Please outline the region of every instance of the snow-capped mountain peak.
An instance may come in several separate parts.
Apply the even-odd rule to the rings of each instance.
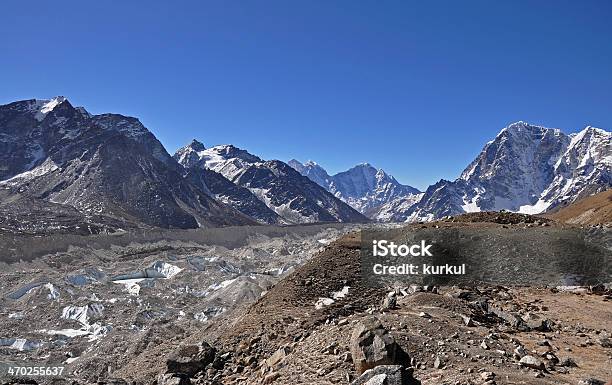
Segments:
[[[64,96],[57,96],[47,100],[42,100],[38,99],[34,100],[31,106],[31,110],[35,113],[34,118],[40,122],[45,118],[47,114],[53,110],[56,107],[67,100]]]
[[[558,206],[612,187],[612,165],[611,132],[589,126],[576,134],[566,135],[558,129],[546,128],[521,121],[513,123],[501,130],[494,140],[488,142],[478,156],[454,182],[439,183],[439,188],[427,190],[422,200],[409,210],[408,220],[425,220],[468,212],[502,209],[532,214],[538,214]]]
[[[192,139],[192,140],[188,146],[189,147],[195,151],[197,152],[206,150],[206,149],[205,145],[201,142],[195,139]]]
[[[310,160],[303,164],[295,159],[291,159],[288,163],[291,167],[298,171],[301,175],[308,177],[308,178],[329,191],[329,186],[331,182],[331,177],[324,168],[314,161]]]
[[[394,177],[388,174],[382,169],[378,169],[366,162],[357,165],[346,171],[331,176],[320,166],[316,162],[310,161],[304,164],[292,158],[289,165],[299,172],[324,188],[359,211],[377,220],[387,220],[390,215],[389,212],[398,207],[407,208],[416,202],[420,196],[420,192],[413,187],[400,184]]]

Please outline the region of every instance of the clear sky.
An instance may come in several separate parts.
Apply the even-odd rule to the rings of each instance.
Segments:
[[[84,105],[91,113],[113,112],[136,116],[162,141],[170,153],[196,137],[206,145],[233,143],[267,159],[313,159],[333,173],[366,161],[395,175],[401,182],[423,188],[441,178],[454,179],[498,131],[510,122],[521,120],[574,132],[588,124],[611,130],[612,126],[612,1],[341,1],[319,0],[289,1],[59,1],[11,1],[3,2],[0,17],[0,102],[65,95],[74,105]]]

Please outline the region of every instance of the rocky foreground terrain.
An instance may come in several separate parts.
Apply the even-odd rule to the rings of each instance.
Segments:
[[[298,227],[251,227],[241,233],[235,229],[193,230],[188,237],[183,231],[156,243],[154,235],[141,236],[140,241],[108,235],[78,246],[71,238],[69,250],[26,261],[8,263],[2,267],[0,321],[0,361],[66,365],[65,378],[20,378],[22,382],[81,384],[356,384],[603,384],[612,378],[612,294],[608,283],[589,287],[551,286],[500,286],[496,285],[434,286],[409,284],[392,287],[368,285],[360,271],[360,237],[355,225],[319,225]],[[530,230],[541,240],[532,247],[545,249],[561,231],[610,231],[601,225],[584,228],[513,213],[477,214],[437,222],[410,225],[404,230],[477,231],[483,235]],[[609,272],[609,265],[600,268]]]

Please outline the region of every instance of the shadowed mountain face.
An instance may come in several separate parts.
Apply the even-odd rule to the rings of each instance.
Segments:
[[[58,206],[69,207],[75,226],[101,222],[113,227],[152,226],[170,228],[195,228],[201,226],[212,226],[253,223],[249,218],[210,197],[204,190],[183,177],[183,169],[165,150],[161,144],[137,119],[114,114],[92,116],[81,108],[74,108],[63,96],[48,101],[32,100],[16,102],[0,107],[0,186],[3,196],[1,209],[8,218],[16,209],[27,213],[27,206],[5,204],[9,200],[24,202],[32,201],[52,212]]]
[[[287,164],[278,160],[266,161],[241,149],[231,145],[225,145],[204,149],[200,142],[195,141],[177,151],[174,156],[177,161],[187,168],[212,170],[220,174],[233,184],[248,190],[259,202],[263,203],[268,210],[249,204],[249,215],[256,218],[269,217],[269,210],[281,218],[284,223],[345,222],[365,222],[367,218],[311,180],[303,176]],[[213,192],[217,197],[226,196],[233,202],[232,206],[246,213],[245,207],[240,208],[237,203],[244,200],[234,196],[233,187],[225,183],[219,183]]]

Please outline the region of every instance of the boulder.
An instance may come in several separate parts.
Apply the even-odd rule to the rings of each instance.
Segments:
[[[163,373],[158,376],[157,381],[157,385],[191,385],[191,381],[187,375],[182,373]]]
[[[527,356],[522,357],[519,362],[521,366],[528,367],[534,369],[542,370],[544,369],[544,365],[542,361],[537,358],[530,355],[525,355]]]
[[[273,372],[268,374],[263,378],[262,384],[271,384],[275,382],[280,376],[281,375],[277,372]]]
[[[350,350],[355,368],[358,374],[360,374],[379,365],[402,365],[409,366],[410,359],[408,354],[396,343],[394,339],[389,333],[375,317],[368,317],[357,324],[353,330],[350,342]]]
[[[397,308],[397,297],[394,295],[387,295],[383,300],[381,306],[382,310],[388,310]]]
[[[192,378],[197,373],[205,370],[206,366],[213,362],[215,358],[215,349],[211,347],[208,343],[203,342],[199,345],[181,345],[167,357],[166,361],[167,373],[183,373]]]
[[[589,379],[585,379],[578,382],[578,385],[605,385],[604,381],[602,381],[598,379],[592,378],[587,378]]]
[[[272,367],[276,366],[279,363],[286,357],[289,352],[288,348],[286,347],[282,347],[276,351],[268,358],[267,358],[265,362],[266,362],[267,366]]]
[[[414,378],[412,368],[406,368],[401,365],[379,365],[372,369],[367,370],[358,378],[351,383],[351,385],[420,385],[420,381]]]

